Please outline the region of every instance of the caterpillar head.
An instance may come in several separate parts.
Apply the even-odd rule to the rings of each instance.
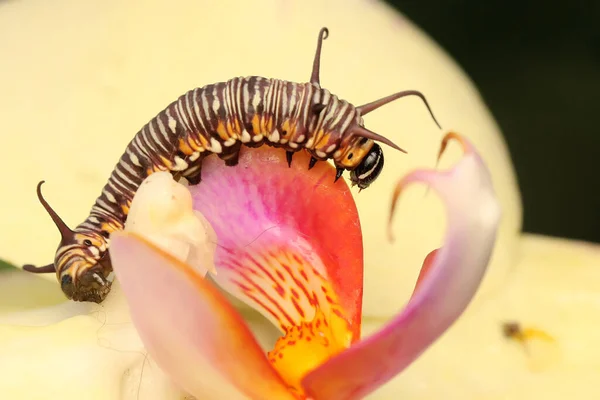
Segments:
[[[371,183],[375,181],[382,171],[384,163],[384,155],[381,147],[371,139],[357,136],[353,136],[346,140],[342,139],[339,148],[333,155],[333,159],[338,172],[339,177],[345,169],[350,171],[350,178],[352,185],[358,186],[361,190],[367,188]]]
[[[41,181],[37,187],[38,198],[58,228],[61,235],[61,240],[56,253],[54,262],[41,268],[30,265],[23,266],[24,270],[36,273],[46,273],[55,272],[62,289],[67,298],[77,301],[88,301],[98,303],[104,300],[110,289],[113,277],[107,241],[103,236],[92,231],[74,231],[70,229],[44,199],[41,193],[41,186],[45,181]]]
[[[382,149],[375,141],[384,143],[402,152],[407,153],[388,139],[364,127],[362,116],[376,109],[397,99],[408,96],[418,96],[423,101],[435,123],[441,129],[425,97],[421,92],[414,90],[405,90],[363,105],[356,108],[356,121],[344,131],[331,136],[341,136],[341,143],[333,158],[337,168],[336,181],[344,170],[350,170],[351,183],[358,186],[361,190],[366,188],[377,179],[382,170],[384,163],[384,158]],[[320,87],[320,63],[322,44],[329,34],[328,28],[324,27],[319,33],[310,81],[311,83]],[[327,108],[327,104],[313,104],[313,111],[318,113]]]
[[[113,277],[112,268],[106,242],[102,237],[92,232],[74,232],[72,239],[65,243],[61,242],[56,254],[54,263],[62,290],[68,298],[77,301],[89,301],[100,303],[109,292]]]
[[[371,183],[375,181],[382,171],[384,163],[384,156],[381,148],[378,144],[373,143],[372,147],[365,155],[360,162],[350,173],[350,178],[353,185],[357,185],[361,190],[367,188]]]

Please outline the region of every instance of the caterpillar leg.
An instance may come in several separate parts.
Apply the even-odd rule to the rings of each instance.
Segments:
[[[312,169],[318,160],[318,159],[314,158],[316,157],[311,157],[311,159],[310,159],[308,168],[309,170]]]
[[[219,158],[220,158],[225,161],[226,166],[234,166],[238,164],[239,158],[239,153],[241,149],[241,142],[237,142],[237,143],[230,147],[227,152],[225,152],[218,154]]]
[[[336,169],[336,176],[334,182],[334,183],[338,181],[342,175],[344,171],[344,168],[338,167]]]
[[[238,164],[239,158],[239,152],[236,152],[226,159],[225,160],[225,164],[228,166],[234,166]]]
[[[200,183],[201,181],[201,166],[202,166],[201,162],[198,162],[198,163],[194,165],[186,171],[185,171],[183,175],[188,181],[190,185],[196,185]]]
[[[286,157],[288,165],[288,167],[291,167],[292,159],[294,152],[290,151],[286,151]]]

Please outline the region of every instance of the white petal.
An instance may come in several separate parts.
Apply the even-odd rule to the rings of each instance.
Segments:
[[[133,198],[125,227],[126,231],[137,233],[146,238],[161,248],[182,261],[187,261],[204,276],[209,271],[215,273],[214,258],[217,242],[216,234],[209,223],[200,212],[194,211],[190,192],[186,186],[175,181],[169,172],[156,172],[145,179]]]
[[[2,347],[0,354],[0,397],[8,399],[37,399],[58,398],[62,400],[81,399],[83,392],[88,399],[153,400],[179,400],[186,395],[175,387],[148,356],[131,322],[118,282],[115,283],[103,306],[93,305],[88,313],[68,318],[59,323],[34,327],[0,325],[0,340]]]

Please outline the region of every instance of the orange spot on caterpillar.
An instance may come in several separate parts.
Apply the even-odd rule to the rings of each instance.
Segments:
[[[229,135],[224,125],[221,121],[219,121],[216,128],[216,131],[221,139],[224,141],[226,141],[229,137]]]
[[[210,148],[209,147],[209,142],[207,138],[206,138],[202,135],[195,135],[197,138],[199,142],[200,147],[204,149]]]
[[[254,135],[259,135],[260,133],[258,132],[262,132],[260,120],[258,114],[255,114],[252,119],[251,124],[253,129]]]
[[[188,156],[195,152],[197,149],[192,148],[188,140],[184,140],[183,138],[179,138],[178,149],[183,153]]]
[[[319,149],[324,147],[328,147],[328,143],[330,138],[330,134],[328,133],[326,134],[323,129],[322,129],[317,132],[315,139],[314,148],[318,150]]]
[[[163,156],[161,155],[160,157],[161,161],[166,168],[171,170],[173,165],[172,162]]]
[[[235,128],[235,132],[233,132],[237,135],[241,134],[242,129],[241,128],[241,123],[238,119],[237,116],[234,120]]]
[[[110,233],[120,229],[122,228],[116,226],[114,223],[108,222],[103,222],[101,225],[101,229]]]
[[[292,136],[293,132],[291,132],[289,119],[286,119],[281,125],[281,132],[282,138],[288,138]]]

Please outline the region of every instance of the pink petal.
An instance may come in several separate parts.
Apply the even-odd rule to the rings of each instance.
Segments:
[[[411,173],[399,182],[392,204],[392,215],[396,198],[402,189],[414,182],[428,183],[440,196],[447,207],[448,228],[444,245],[427,258],[421,280],[406,308],[378,333],[356,344],[346,351],[331,359],[307,375],[302,383],[308,394],[315,400],[345,400],[362,398],[398,374],[427,349],[464,311],[477,290],[488,264],[495,240],[500,217],[499,205],[495,197],[490,176],[487,168],[472,146],[456,134],[448,134],[444,140],[442,148],[450,138],[458,139],[462,144],[466,154],[454,168],[445,172],[422,170]]]
[[[226,290],[256,308],[283,330],[314,315],[316,304],[326,307],[328,293],[323,293],[322,282],[328,283],[341,307],[345,318],[349,321],[354,339],[359,338],[362,302],[363,264],[363,247],[358,213],[351,193],[343,178],[334,184],[335,170],[328,162],[319,162],[308,171],[309,157],[304,151],[294,154],[291,169],[287,163],[284,150],[263,147],[254,149],[242,148],[238,166],[229,167],[216,157],[209,157],[203,161],[201,184],[189,187],[194,199],[194,208],[202,213],[211,224],[218,236],[218,247],[215,259],[218,274],[213,278]]]
[[[267,399],[293,399],[280,377],[272,368],[263,352],[240,316],[219,291],[190,266],[181,262],[134,233],[114,233],[111,239],[110,253],[115,273],[127,299],[133,322],[148,352],[161,368],[182,388],[199,399],[210,398],[240,399],[244,398]]]

